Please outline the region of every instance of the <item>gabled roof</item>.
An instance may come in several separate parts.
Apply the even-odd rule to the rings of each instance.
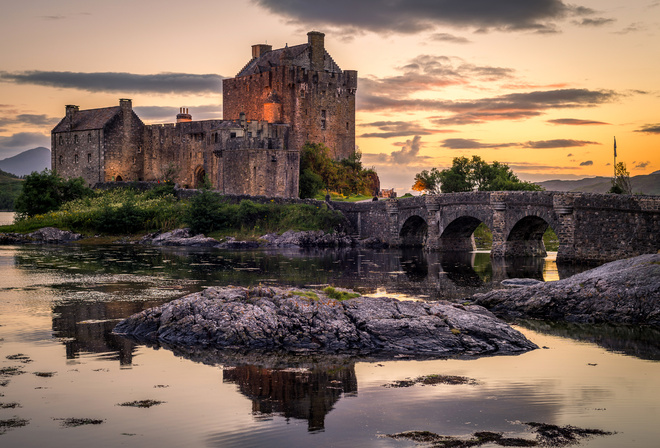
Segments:
[[[298,66],[310,70],[311,64],[309,57],[309,43],[302,44],[278,49],[267,52],[258,57],[251,60],[245,66],[235,77],[239,77],[267,72],[273,67],[288,65]],[[325,70],[330,72],[341,73],[341,70],[325,49]]]
[[[70,131],[79,131],[101,129],[113,118],[121,112],[121,107],[118,106],[111,107],[76,111],[73,118],[73,122]],[[56,127],[52,131],[53,133],[68,132],[67,117],[64,117]]]

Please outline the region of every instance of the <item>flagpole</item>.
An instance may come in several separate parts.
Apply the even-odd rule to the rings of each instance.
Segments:
[[[617,157],[616,150],[616,137],[614,136],[614,171],[614,177],[616,180],[616,155]]]

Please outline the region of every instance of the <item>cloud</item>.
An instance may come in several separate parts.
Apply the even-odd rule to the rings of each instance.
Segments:
[[[29,132],[22,132],[7,136],[0,136],[0,159],[12,156],[23,150],[30,149],[41,146],[49,148],[51,143],[50,139],[50,135],[46,135],[41,133]]]
[[[646,161],[642,162],[640,162],[634,166],[636,167],[634,168],[641,168],[641,169],[645,168],[650,165],[650,161]]]
[[[46,15],[42,16],[38,16],[41,18],[45,20],[61,20],[66,18],[66,16],[60,15]]]
[[[23,72],[0,72],[0,81],[21,84],[27,84],[63,88],[70,88],[92,92],[144,92],[166,94],[187,94],[220,93],[222,88],[222,76],[211,74],[163,73],[157,74],[135,74],[123,72],[99,72],[93,73],[71,72],[37,71],[25,71]]]
[[[589,160],[587,161],[582,162],[581,161],[580,166],[591,166],[593,165],[593,161]]]
[[[615,19],[599,17],[595,18],[584,18],[579,21],[574,21],[575,25],[584,26],[597,27],[613,23],[616,21]]]
[[[460,44],[467,44],[472,42],[467,38],[446,33],[435,33],[430,36],[430,40],[441,42],[444,42]]]
[[[452,149],[496,149],[515,146],[519,145],[515,143],[505,143],[495,144],[481,143],[479,140],[473,139],[453,138],[451,139],[446,139],[442,141],[441,147]]]
[[[361,127],[375,127],[383,132],[379,132],[365,133],[357,136],[361,138],[380,138],[403,137],[418,135],[429,135],[446,132],[452,132],[452,131],[432,129],[425,128],[415,123],[400,121],[380,121],[376,122],[360,124]]]
[[[59,122],[61,118],[54,117],[50,117],[44,114],[19,114],[0,117],[0,126],[13,125],[45,126],[53,126]]]
[[[625,34],[634,33],[642,31],[646,31],[647,27],[646,25],[640,22],[634,22],[636,23],[632,23],[625,28],[619,31],[614,32],[614,34],[625,35]]]
[[[560,0],[502,0],[498,1],[466,0],[462,1],[392,0],[385,2],[381,0],[336,0],[332,2],[314,2],[306,0],[253,0],[253,2],[276,14],[283,16],[298,24],[313,25],[357,31],[365,30],[382,34],[399,33],[410,34],[444,25],[459,27],[472,27],[484,32],[489,30],[551,32],[556,31],[554,21],[570,16],[590,14],[594,11],[588,8],[571,6]]]
[[[558,125],[579,125],[577,126],[586,125],[608,125],[611,123],[602,122],[598,121],[578,119],[568,118],[562,119],[555,119],[549,120],[546,122]]]
[[[567,157],[572,157],[573,155],[574,154],[571,153],[567,154]]]
[[[656,124],[648,124],[643,127],[640,129],[635,131],[635,132],[639,132],[655,134],[660,134],[660,123]]]
[[[600,145],[600,143],[591,141],[576,140],[568,139],[553,139],[555,140],[535,141],[529,141],[522,145],[527,148],[541,149],[562,148],[575,147],[579,147],[593,144]]]
[[[421,146],[421,136],[417,135],[411,140],[407,140],[405,144],[401,150],[391,152],[390,156],[392,163],[403,164],[407,164],[411,162],[418,157]]]

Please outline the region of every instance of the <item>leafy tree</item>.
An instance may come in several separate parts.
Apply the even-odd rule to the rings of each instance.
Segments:
[[[439,192],[448,193],[452,192],[487,191],[501,191],[518,190],[539,191],[543,188],[533,183],[521,181],[507,165],[496,161],[490,165],[478,156],[472,156],[472,160],[465,157],[458,157],[453,159],[452,167],[440,171],[434,168],[430,171],[425,170],[416,175],[413,190],[418,191],[424,191],[434,194]]]
[[[432,194],[436,194],[440,193],[440,183],[439,178],[440,172],[436,168],[432,168],[430,171],[426,170],[416,174],[414,183],[412,187],[413,191],[426,192]]]
[[[361,162],[361,153],[356,151],[351,157],[338,161],[331,158],[329,149],[323,144],[307,142],[301,150],[299,186],[299,197],[304,198],[314,197],[322,190],[338,192],[344,194],[372,194],[375,171],[371,169],[364,169]]]
[[[65,180],[59,176],[56,172],[46,169],[40,173],[34,172],[26,177],[24,182],[22,191],[15,201],[15,209],[20,218],[33,216],[38,214],[42,214],[59,209],[62,204],[70,201],[92,195],[94,191],[86,186],[83,178],[73,178]]]
[[[629,173],[624,162],[618,162],[615,167],[615,176],[612,180],[612,186],[608,192],[608,193],[623,194],[632,194],[632,186]]]

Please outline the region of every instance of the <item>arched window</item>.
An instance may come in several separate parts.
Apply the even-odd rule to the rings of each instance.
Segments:
[[[76,163],[77,165],[78,161],[78,155],[76,155],[78,154],[74,155],[74,163]]]

